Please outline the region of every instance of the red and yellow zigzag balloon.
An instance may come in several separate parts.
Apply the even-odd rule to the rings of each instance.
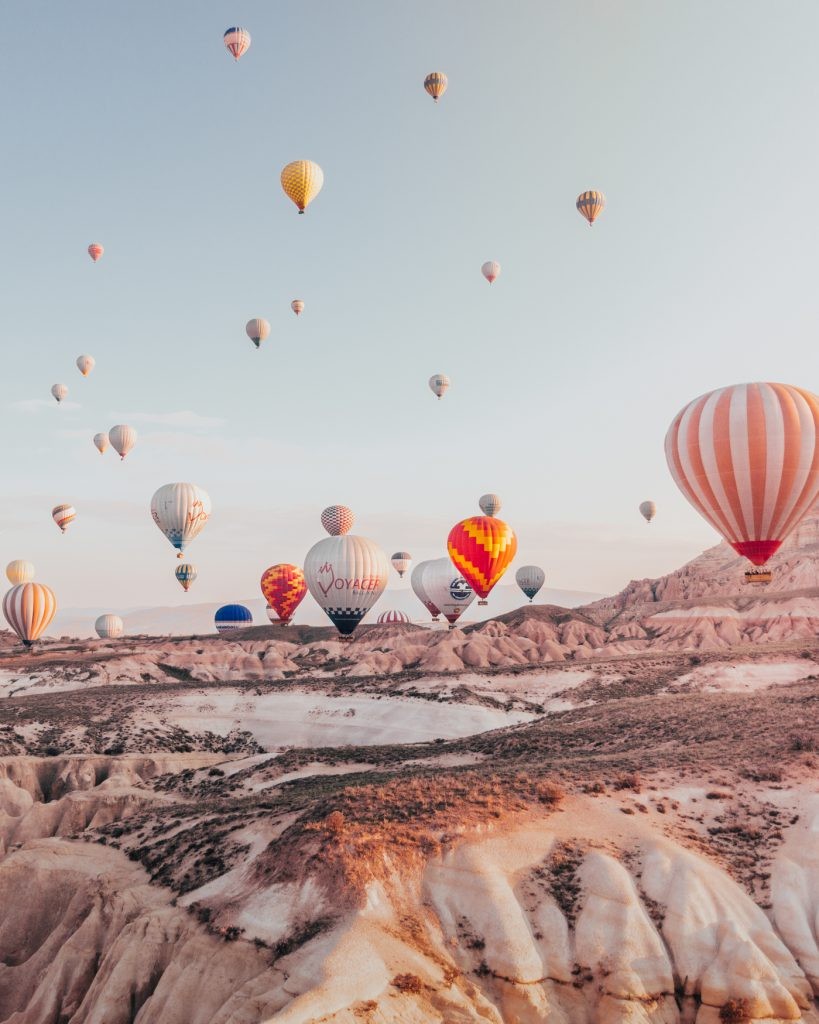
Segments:
[[[477,594],[484,600],[514,559],[517,549],[517,538],[510,526],[498,518],[486,516],[475,516],[464,520],[454,526],[449,534],[447,546],[450,559]]]
[[[267,602],[275,611],[283,624],[288,624],[307,591],[307,587],[303,571],[298,566],[284,563],[275,565],[267,569],[261,579],[261,590]]]

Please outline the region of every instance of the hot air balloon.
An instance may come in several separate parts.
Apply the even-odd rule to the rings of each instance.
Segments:
[[[286,165],[281,172],[281,184],[285,193],[296,205],[300,214],[304,213],[307,207],[322,189],[324,179],[323,172],[320,166],[311,160],[297,160]]]
[[[501,272],[501,267],[499,263],[495,261],[487,261],[482,265],[481,270],[482,274],[491,285],[499,276]]]
[[[401,579],[411,566],[412,558],[411,554],[405,551],[400,551],[395,553],[391,557],[391,563],[393,567],[398,573]]]
[[[94,435],[93,442],[96,447],[102,455],[106,451],[110,444],[109,438],[107,433],[98,433]]]
[[[261,589],[269,607],[275,610],[279,621],[284,625],[289,624],[297,608],[307,593],[307,587],[303,572],[297,565],[281,563],[270,567],[263,574],[260,581]]]
[[[68,387],[63,384],[59,383],[52,386],[51,391],[52,395],[58,403],[62,402],[68,394]]]
[[[505,522],[490,515],[470,517],[455,525],[449,533],[447,548],[452,562],[480,597],[479,605],[486,605],[489,592],[503,575],[514,557],[517,549],[517,539],[512,529]],[[496,495],[483,495],[482,502],[489,497],[496,504],[499,500]]]
[[[95,365],[95,359],[89,355],[80,355],[76,360],[76,364],[79,370],[84,377],[87,377],[93,369]]]
[[[515,575],[516,582],[521,589],[531,602],[543,586],[545,582],[545,573],[540,567],[531,565],[519,567]]]
[[[656,515],[657,507],[655,502],[649,500],[642,502],[639,506],[639,512],[649,524]]]
[[[223,38],[225,46],[237,62],[247,51],[251,44],[251,36],[248,30],[242,27],[230,27],[224,33]]]
[[[331,535],[312,546],[305,559],[304,575],[311,594],[342,635],[350,635],[379,598],[387,584],[389,565],[385,553],[372,541],[366,538],[349,535],[346,531],[352,526],[352,513],[342,506],[335,506],[322,512],[322,523]],[[339,515],[342,510],[347,516]]]
[[[108,435],[111,446],[117,451],[122,461],[133,448],[137,439],[137,432],[130,426],[123,424],[118,424],[109,429]]]
[[[271,606],[267,605],[266,607],[266,611],[269,621],[274,624],[280,621],[276,612]]]
[[[256,347],[260,348],[260,343],[268,337],[270,333],[270,326],[269,322],[261,318],[253,318],[246,323],[246,332],[248,336],[253,342]]]
[[[481,496],[479,500],[479,506],[484,515],[489,516],[494,516],[502,509],[502,501],[498,494],[488,493]]]
[[[6,574],[9,581],[12,585],[17,585],[31,581],[34,577],[35,573],[35,567],[31,562],[17,559],[10,562],[6,568]]]
[[[437,104],[439,98],[443,95],[447,88],[448,84],[448,80],[446,74],[442,72],[432,72],[425,77],[424,82],[424,88]]]
[[[415,594],[430,613],[432,617],[433,621],[437,621],[440,614],[440,609],[432,602],[424,585],[424,577],[427,567],[432,563],[428,559],[417,564],[413,570],[411,576],[411,586]]]
[[[602,192],[592,190],[582,192],[576,201],[576,206],[581,215],[587,220],[591,227],[605,207],[606,203],[606,199]]]
[[[291,303],[291,308],[297,317],[303,312],[305,306],[304,301],[299,299],[294,299]]]
[[[252,615],[249,609],[239,604],[229,604],[219,608],[214,616],[215,627],[220,634],[242,629],[252,625]]]
[[[446,392],[451,386],[450,378],[444,374],[434,374],[429,380],[429,386],[432,391],[440,400]]]
[[[157,490],[151,499],[151,515],[156,525],[178,551],[177,557],[181,559],[185,548],[203,529],[211,514],[211,502],[207,493],[196,485],[184,482],[165,484]]]
[[[410,624],[410,618],[403,612],[399,610],[391,610],[383,612],[377,617],[377,625],[392,624]]]
[[[43,633],[47,629],[54,617],[57,607],[55,595],[49,587],[43,584],[31,582],[25,582],[11,588],[6,594],[3,600],[3,613],[8,623],[26,647],[30,647]]]
[[[76,517],[76,510],[69,504],[61,504],[53,508],[52,513],[52,517],[54,521],[61,530],[64,535],[68,526]]]
[[[104,247],[99,243],[93,243],[88,246],[88,252],[91,258],[94,263],[98,262],[104,253]]]
[[[121,637],[124,631],[124,624],[122,618],[117,615],[108,613],[98,617],[95,622],[95,629],[98,635],[102,639],[111,639]]]
[[[819,397],[806,390],[778,383],[748,383],[721,388],[695,399],[678,413],[665,436],[665,454],[671,474],[684,496],[738,553],[756,566],[764,566],[819,496]]]
[[[175,570],[175,576],[185,592],[187,593],[198,575],[197,569],[193,564],[187,563],[180,563]]]
[[[441,612],[453,628],[457,620],[474,599],[475,592],[464,577],[454,567],[449,556],[428,562],[423,574],[423,586],[431,601]]]

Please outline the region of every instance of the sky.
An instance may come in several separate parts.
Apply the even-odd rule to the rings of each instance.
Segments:
[[[516,564],[541,564],[552,587],[610,594],[634,579],[669,572],[718,539],[677,491],[665,465],[662,439],[677,410],[705,390],[746,380],[777,380],[817,390],[816,211],[819,5],[794,0],[784,9],[768,1],[442,0],[273,3],[196,1],[12,2],[3,8],[15,38],[0,66],[4,214],[0,259],[0,330],[5,378],[0,414],[3,435],[0,561],[28,557],[65,608],[182,604],[173,550],[149,518],[150,495],[165,482],[190,479],[210,492],[214,517],[185,556],[197,564],[196,601],[229,601],[255,594],[264,567],[302,557],[323,534],[318,513],[329,503],[347,503],[358,515],[355,531],[420,558],[442,556],[449,527],[476,511],[479,494],[497,491],[520,542]],[[303,218],[280,190],[281,166],[303,157],[323,166],[325,187]],[[140,440],[125,462],[96,452],[91,436],[123,421],[137,428]],[[574,208],[579,191],[604,190],[609,205],[591,230]],[[249,28],[253,46],[238,64],[224,50],[221,34],[234,23]],[[431,70],[445,70],[450,88],[436,107],[421,85]],[[270,320],[272,334],[257,352],[243,327],[255,315]],[[49,514],[61,502],[74,503],[79,517],[62,537]],[[453,388],[439,403],[426,385],[436,371],[449,374]],[[502,275],[490,288],[479,272],[489,258],[501,262]],[[636,509],[648,497],[659,504],[657,520],[647,527]],[[82,352],[98,360],[87,380],[73,366]],[[55,382],[67,383],[70,396],[58,407],[48,392]],[[107,250],[95,266],[85,251],[94,240]],[[295,296],[307,304],[300,319],[289,310]]]

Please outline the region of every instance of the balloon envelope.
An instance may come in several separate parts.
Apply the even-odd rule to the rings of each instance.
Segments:
[[[424,577],[426,569],[431,563],[430,559],[418,563],[413,570],[411,576],[411,586],[415,594],[424,606],[430,613],[435,621],[440,614],[440,608],[433,603],[424,585]]]
[[[377,624],[381,625],[386,624],[410,624],[410,617],[400,610],[389,610],[381,613],[377,619]]]
[[[76,361],[76,365],[81,373],[85,378],[92,371],[95,365],[95,359],[89,355],[80,355]]]
[[[95,446],[102,455],[110,445],[109,437],[107,433],[99,433],[94,435],[93,442]]]
[[[451,387],[451,382],[448,376],[444,374],[434,374],[429,380],[429,387],[438,398],[440,400],[446,392]]]
[[[226,633],[252,625],[252,615],[248,608],[239,604],[231,604],[220,607],[217,611],[214,618],[216,630],[220,633]]]
[[[656,514],[657,508],[656,504],[652,501],[644,501],[639,506],[639,513],[650,523]]]
[[[52,395],[58,403],[62,402],[68,393],[68,389],[66,385],[59,383],[52,386],[51,391]]]
[[[105,639],[120,637],[124,631],[124,627],[123,620],[118,616],[110,613],[99,616],[96,620],[95,625],[95,629],[99,637]]]
[[[260,347],[260,343],[268,337],[270,333],[270,326],[269,322],[261,318],[253,318],[246,323],[246,333],[258,349]]]
[[[739,554],[757,565],[765,564],[819,496],[819,397],[806,390],[778,383],[749,383],[722,388],[698,397],[678,413],[665,438],[666,457],[671,474],[684,496]]]
[[[541,567],[530,565],[520,567],[516,572],[515,579],[517,584],[531,602],[543,586],[545,582],[545,574]]]
[[[486,280],[491,284],[498,278],[501,272],[501,267],[499,263],[495,261],[487,261],[481,266],[481,271]]]
[[[133,448],[137,439],[137,432],[131,427],[125,424],[118,424],[109,429],[108,435],[111,446],[115,449],[120,456],[123,461],[126,456]]]
[[[321,514],[321,523],[325,530],[332,536],[337,536],[345,534],[349,532],[354,524],[354,513],[348,507],[341,505],[333,505],[324,509]]]
[[[591,226],[606,206],[606,199],[602,192],[594,190],[589,190],[582,193],[576,200],[576,208]]]
[[[235,26],[229,28],[224,32],[223,37],[224,45],[237,62],[245,54],[251,45],[251,36],[248,30],[242,27]]]
[[[29,646],[39,638],[51,623],[57,609],[56,599],[52,590],[46,585],[33,582],[25,582],[11,588],[6,594],[3,600],[3,613],[10,626],[25,645]]]
[[[391,563],[401,578],[410,567],[412,560],[411,553],[404,551],[395,552],[391,557]]]
[[[199,574],[195,565],[188,563],[180,563],[175,570],[175,576],[185,592],[187,593]]]
[[[294,299],[291,303],[291,308],[295,314],[295,315],[299,316],[303,311],[305,307],[304,301],[299,299]]]
[[[35,575],[35,567],[31,562],[17,559],[10,562],[6,568],[6,574],[9,581],[12,585],[17,585],[31,581]]]
[[[454,624],[474,599],[475,591],[455,567],[448,556],[427,562],[423,575],[423,586],[431,601],[440,611],[450,624]]]
[[[104,247],[99,243],[93,243],[88,246],[88,252],[93,262],[97,263],[104,253]]]
[[[504,573],[514,558],[517,548],[517,539],[511,528],[503,520],[487,516],[476,516],[464,520],[454,526],[450,532],[447,547],[452,562],[479,596],[484,600]]]
[[[62,504],[53,508],[52,513],[52,517],[54,521],[64,534],[68,526],[76,517],[76,511],[72,505],[68,504]]]
[[[283,169],[280,176],[282,188],[285,193],[297,206],[300,214],[303,214],[310,203],[318,194],[323,186],[324,178],[323,172],[320,166],[311,160],[297,160],[286,165]]]
[[[261,577],[260,586],[268,606],[274,610],[282,623],[286,624],[290,622],[297,608],[307,593],[307,588],[303,570],[294,564],[280,563],[268,568]]]
[[[155,492],[151,501],[151,515],[156,525],[174,547],[178,549],[180,559],[185,548],[203,529],[211,514],[211,502],[207,493],[195,484],[184,482],[165,484]]]
[[[479,500],[479,506],[484,515],[489,516],[496,516],[502,507],[502,503],[501,498],[496,494],[492,493],[488,493],[481,496]]]
[[[429,73],[424,80],[424,89],[433,99],[436,104],[439,98],[443,95],[447,88],[448,84],[448,80],[446,74],[440,71]]]

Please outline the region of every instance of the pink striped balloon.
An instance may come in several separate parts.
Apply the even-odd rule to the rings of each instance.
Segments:
[[[16,586],[7,592],[3,600],[3,613],[8,623],[25,646],[30,647],[43,633],[48,627],[53,619],[57,609],[57,603],[53,591],[47,586],[41,583],[27,582]]]
[[[93,243],[88,246],[88,252],[93,262],[97,263],[104,253],[104,247],[99,243]]]
[[[251,45],[251,37],[249,32],[243,27],[231,27],[226,30],[223,37],[224,43],[226,47],[237,62],[245,54]]]
[[[377,624],[410,624],[410,618],[404,613],[398,610],[390,610],[381,613],[378,617]]]
[[[696,398],[677,414],[665,438],[666,459],[674,480],[688,501],[740,555],[757,565],[762,565],[774,554],[819,495],[819,397],[806,390],[788,385],[762,382],[736,385],[719,389]]]

